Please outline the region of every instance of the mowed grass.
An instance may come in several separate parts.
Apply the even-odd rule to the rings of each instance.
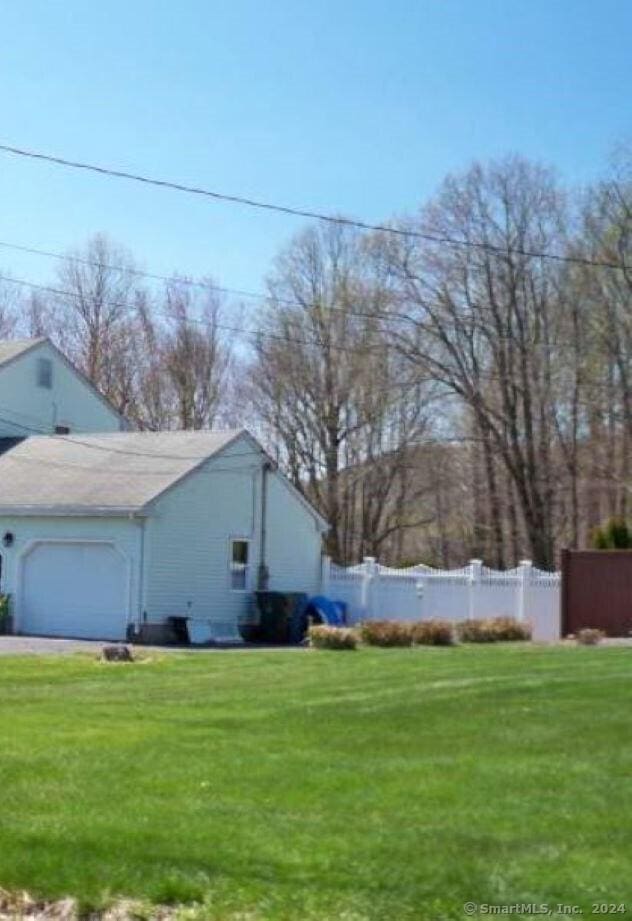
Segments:
[[[362,919],[463,918],[462,903],[567,903],[590,913],[593,902],[632,902],[632,648],[541,648],[518,644],[492,648],[360,650],[356,652],[278,651],[170,654],[132,665],[104,665],[88,657],[0,659],[0,886],[47,897],[76,896],[84,906],[99,906],[118,894],[165,903],[202,901],[207,919]]]

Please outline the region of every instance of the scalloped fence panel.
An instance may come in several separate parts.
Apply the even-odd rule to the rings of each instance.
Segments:
[[[468,566],[453,570],[440,570],[422,565],[401,569],[382,566],[374,558],[368,557],[360,564],[349,567],[338,567],[326,559],[323,569],[323,593],[347,603],[349,623],[357,623],[363,620],[425,620],[437,618],[455,621],[504,615],[528,622],[532,625],[534,640],[552,641],[560,638],[560,573],[539,570],[526,560],[512,570],[500,571],[487,568],[478,560],[472,560]]]

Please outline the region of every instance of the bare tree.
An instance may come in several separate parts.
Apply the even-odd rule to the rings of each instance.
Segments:
[[[629,514],[632,483],[632,152],[626,150],[600,184],[569,202],[551,171],[515,156],[450,177],[417,217],[397,222],[398,235],[364,233],[343,225],[316,225],[295,237],[274,263],[253,346],[249,328],[238,342],[225,326],[240,328],[241,317],[224,324],[226,306],[213,284],[176,276],[162,288],[142,281],[131,254],[102,235],[94,236],[61,266],[57,284],[67,295],[28,295],[12,284],[0,286],[0,337],[50,335],[108,399],[138,427],[152,429],[201,428],[247,420],[300,490],[316,504],[331,524],[327,547],[336,560],[349,563],[368,553],[394,563],[419,559],[451,566],[474,554],[501,568],[528,554],[541,566],[553,566],[559,544],[585,545],[593,528],[607,517]],[[570,265],[537,254],[577,255],[581,261]]]
[[[178,410],[174,392],[164,366],[164,327],[162,319],[154,317],[152,306],[146,297],[138,305],[138,316],[135,334],[131,340],[135,350],[134,363],[137,373],[137,389],[134,404],[129,411],[129,416],[140,429],[146,429],[154,431],[167,430],[175,427]]]
[[[221,329],[221,302],[218,292],[212,289],[210,280],[205,279],[208,289],[200,297],[184,279],[176,278],[165,287],[165,311],[171,323],[163,338],[162,355],[165,370],[173,391],[177,408],[177,424],[180,429],[199,429],[212,427],[221,411],[231,359],[231,348]]]
[[[39,337],[53,335],[59,324],[56,314],[54,299],[46,296],[36,291],[32,291],[22,302],[20,314],[20,327],[28,337]]]
[[[580,253],[595,261],[608,263],[613,268],[585,267],[575,273],[575,282],[585,297],[587,352],[591,359],[587,367],[585,395],[589,406],[594,445],[602,456],[592,467],[592,478],[611,482],[610,496],[614,500],[607,510],[608,515],[625,515],[629,510],[629,487],[632,470],[630,455],[632,450],[632,150],[622,149],[608,177],[590,192],[585,203],[583,231],[578,246]],[[598,510],[590,524],[597,525]]]
[[[277,260],[270,282],[270,302],[260,321],[260,332],[250,373],[250,394],[265,428],[276,443],[276,454],[297,486],[315,501],[331,524],[327,547],[335,560],[348,560],[377,549],[395,531],[413,524],[418,515],[402,485],[404,449],[428,424],[418,381],[408,370],[404,375],[400,356],[391,348],[382,321],[392,306],[386,282],[362,235],[341,226],[311,228],[296,238]]]
[[[121,378],[121,364],[124,347],[128,341],[129,325],[136,316],[139,287],[133,259],[125,249],[114,244],[103,234],[97,234],[89,240],[85,246],[68,254],[69,258],[59,267],[59,281],[63,290],[69,292],[67,296],[59,296],[57,306],[58,316],[55,337],[74,362],[106,397],[123,411],[129,402],[128,382]]]
[[[21,316],[23,311],[23,298],[21,292],[14,286],[9,283],[3,282],[0,285],[0,339],[6,339],[13,338],[19,330]]]
[[[390,263],[401,284],[401,312],[411,325],[407,332],[401,327],[395,332],[403,354],[457,396],[468,409],[476,425],[486,478],[497,565],[504,561],[503,534],[495,458],[499,456],[512,479],[533,558],[540,566],[554,565],[555,460],[551,449],[555,430],[551,395],[557,372],[557,321],[560,311],[556,264],[527,254],[533,252],[558,251],[565,246],[564,203],[553,176],[547,170],[515,157],[487,167],[475,165],[464,176],[447,178],[437,198],[424,210],[419,226],[429,235],[473,242],[476,246],[452,246],[424,241],[413,235],[385,242]]]

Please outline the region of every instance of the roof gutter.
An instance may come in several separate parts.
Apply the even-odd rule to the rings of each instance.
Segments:
[[[97,507],[75,506],[49,506],[17,505],[15,506],[0,506],[0,517],[7,516],[36,517],[147,517],[147,513],[137,507]]]

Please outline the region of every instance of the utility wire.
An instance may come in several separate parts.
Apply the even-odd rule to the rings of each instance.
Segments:
[[[321,340],[312,340],[285,336],[260,330],[249,330],[242,327],[234,326],[212,321],[211,325],[215,328],[232,333],[249,336],[255,340],[259,338],[268,338],[292,344],[315,346],[322,348],[329,348],[336,351],[366,355],[371,354],[384,354],[384,345],[359,347],[344,346],[333,343],[327,343]],[[0,281],[52,294],[58,297],[71,297],[76,299],[80,297],[78,293],[22,279],[4,275],[0,275]],[[113,302],[105,302],[108,306],[133,310],[137,309],[137,305],[126,302]],[[207,325],[207,321],[199,318],[188,317],[186,322]],[[173,316],[163,311],[158,312],[169,319],[174,320]]]
[[[257,330],[211,321],[211,325],[218,329],[252,338],[255,342],[260,338],[293,344],[326,348],[345,353],[366,355],[370,354],[385,355],[385,345],[363,346],[345,346],[316,339],[307,339],[281,335],[269,331]],[[375,320],[380,319],[392,322],[407,322],[412,324],[419,330],[434,331],[427,321],[417,320],[406,315],[357,313],[340,307],[328,307],[325,309],[345,312],[348,316]],[[0,274],[0,281],[55,295],[60,297],[81,298],[79,293],[10,276]],[[528,348],[539,348],[576,351],[574,345],[566,343],[529,342]],[[467,327],[481,326],[470,316],[463,316],[459,322],[451,320],[455,330],[463,330]],[[107,306],[137,311],[138,305],[127,302],[108,301],[103,303]],[[187,317],[186,322],[204,326],[209,324],[203,318]],[[513,337],[493,334],[494,342],[514,342]],[[173,321],[174,317],[166,311],[153,310],[153,312]],[[404,387],[416,387],[417,380],[400,385]],[[492,308],[474,304],[471,308],[490,310]],[[483,374],[480,379],[495,379],[491,376]],[[427,303],[436,309],[442,305]]]
[[[0,423],[16,427],[30,435],[41,436],[107,453],[135,457],[181,461],[202,461],[206,459],[212,459],[213,454],[180,455],[176,454],[137,451],[115,447],[90,441],[70,435],[59,434],[19,423],[0,415]],[[244,452],[235,452],[229,457],[249,457],[254,458],[263,453],[263,449]],[[177,434],[218,434],[218,430],[179,430]],[[157,435],[172,434],[172,432],[148,432],[149,435]],[[161,474],[166,471],[147,470],[138,472]],[[107,433],[99,433],[104,440],[108,439]],[[0,407],[3,412],[11,412],[7,407]],[[144,434],[137,432],[132,432],[128,434]],[[20,458],[24,460],[34,460],[31,458]],[[124,433],[111,433],[115,435]]]
[[[624,270],[619,263],[586,257],[532,250],[519,247],[502,247],[483,241],[475,241],[456,238],[446,235],[437,235],[417,230],[401,228],[386,224],[376,224],[303,208],[297,208],[236,195],[219,192],[170,180],[158,179],[145,175],[60,157],[45,153],[0,143],[0,151],[17,156],[45,162],[64,167],[95,173],[112,178],[126,179],[152,186],[205,197],[218,201],[344,226],[354,227],[361,230],[392,234],[406,238],[418,238],[433,243],[480,250],[497,256],[506,257],[512,254],[528,258],[546,259],[564,263]]]
[[[106,262],[88,259],[78,255],[36,248],[0,240],[1,248],[54,259],[71,264],[76,264],[123,273],[168,283],[174,283],[214,292],[218,292],[304,310],[309,309],[341,312],[350,317],[373,320],[404,322],[419,326],[420,322],[406,315],[376,311],[369,312],[356,310],[346,306],[331,304],[326,305],[315,301],[301,301],[280,297],[276,294],[269,294],[224,286],[210,282],[206,282],[175,274],[170,276]],[[475,310],[491,312],[492,306],[473,303],[468,306]]]
[[[212,292],[218,292],[304,310],[309,309],[342,312],[347,316],[364,319],[403,322],[420,325],[415,319],[405,315],[375,311],[370,312],[356,310],[346,306],[331,304],[326,305],[315,301],[301,301],[280,297],[276,294],[270,294],[229,287],[174,274],[170,276],[163,274],[141,270],[137,268],[119,265],[85,258],[79,255],[41,249],[0,240],[0,248],[11,250],[58,260],[71,264],[78,264],[99,269],[113,271],[168,283],[175,283]],[[470,307],[475,310],[492,311],[491,306],[472,303]]]
[[[170,276],[129,267],[89,259],[76,255],[34,248],[5,241],[0,241],[1,248],[54,259],[72,264],[75,263],[91,267],[124,273],[166,283],[174,283],[209,291],[222,293],[302,309],[321,309],[339,311],[349,316],[367,319],[406,320],[393,314],[376,312],[371,313],[354,310],[338,305],[326,305],[312,301],[302,302],[269,294],[224,286],[180,276],[176,274]]]
[[[136,469],[114,470],[110,467],[95,467],[91,465],[49,460],[44,461],[40,458],[16,454],[12,448],[0,455],[0,464],[5,457],[16,463],[36,464],[42,467],[53,467],[66,470],[80,470],[92,474],[103,474],[110,477],[114,474],[123,474],[127,476],[177,476],[183,473],[182,468],[176,470],[160,469]],[[419,448],[459,448],[482,442],[483,439],[473,436],[454,436],[443,439],[419,439],[410,443],[407,450],[412,451]],[[182,461],[214,461],[215,455],[184,456],[163,454],[155,454],[117,450],[117,454]],[[606,475],[602,477],[579,477],[579,485],[598,485],[604,487],[622,488],[632,492],[632,487],[626,485],[620,478],[613,474],[610,478]],[[110,452],[110,448],[34,429],[28,433],[72,442],[97,450]],[[245,470],[254,472],[260,469],[259,465],[243,468],[219,467],[214,465],[209,471],[197,470],[198,475],[212,476],[216,473],[241,473]],[[345,472],[351,479],[358,476],[370,476],[372,472],[369,461],[346,468]],[[230,455],[231,459],[235,457],[248,457],[256,461],[258,455],[253,452],[237,452]],[[420,466],[407,463],[406,470],[418,471]],[[0,423],[16,424],[0,416]]]
[[[183,461],[197,461],[212,460],[215,455],[176,455],[167,453],[145,452],[113,447],[103,443],[100,444],[70,435],[53,434],[48,431],[21,424],[0,415],[0,422],[20,429],[30,436],[42,436],[109,454],[165,460]],[[14,461],[34,463],[81,470],[112,475],[113,471],[110,467],[96,468],[91,466],[48,460],[44,462],[37,458],[15,455],[11,449],[0,456],[0,461],[3,456],[9,457]],[[422,447],[451,447],[478,441],[477,437],[463,436],[454,436],[443,439],[421,438],[412,440],[407,448],[411,451]],[[179,474],[181,470],[170,471],[164,470],[124,470],[125,474],[152,475]],[[237,457],[247,457],[255,459],[261,454],[266,454],[262,448],[258,451],[235,452],[229,455],[230,459]],[[0,411],[9,412],[8,408],[0,406]],[[191,430],[180,430],[179,433],[191,433]],[[232,472],[230,468],[224,468],[227,472]],[[104,441],[109,436],[103,435]]]
[[[251,330],[218,322],[212,324],[215,328],[252,338],[255,342],[260,338],[267,339],[288,344],[322,348],[326,347],[338,352],[365,356],[373,354],[384,356],[386,347],[381,345],[361,347],[342,346],[332,343],[325,343],[321,340],[306,339],[289,336],[284,336],[270,332]],[[0,281],[27,287],[34,290],[40,290],[61,297],[79,298],[78,293],[55,288],[26,280],[0,275]],[[482,383],[507,383],[507,376],[494,372],[480,371],[472,374],[471,380],[458,382],[462,391]],[[399,390],[412,393],[425,383],[430,381],[413,379],[407,382],[403,381],[391,382],[379,388],[382,391]],[[529,344],[529,348],[540,348],[558,350],[576,351],[571,343],[558,343],[534,342]],[[109,306],[125,308],[131,310],[136,309],[136,305],[124,302],[104,302]],[[604,382],[593,382],[586,385],[592,389],[607,390],[610,385]],[[206,325],[206,320],[190,317],[186,322]],[[511,337],[495,336],[494,341],[512,342]],[[438,380],[439,385],[449,386],[445,380]],[[169,319],[174,318],[166,312],[160,313]],[[509,381],[512,387],[517,386],[520,391],[522,387]]]
[[[404,314],[375,311],[370,312],[353,309],[349,307],[335,304],[324,304],[310,300],[300,301],[282,297],[275,294],[269,294],[224,286],[210,282],[206,282],[175,274],[167,275],[82,257],[78,255],[42,249],[0,240],[0,248],[54,259],[71,264],[78,264],[99,269],[113,271],[168,283],[172,283],[214,292],[218,292],[304,310],[310,309],[341,312],[350,317],[373,320],[382,320],[390,322],[406,322],[419,327],[421,322]],[[471,310],[492,312],[493,308],[489,305],[484,305],[473,302],[467,305]],[[437,304],[429,305],[437,307],[442,306]]]
[[[418,328],[423,328],[423,322],[405,314],[385,313],[377,311],[365,312],[338,305],[325,305],[311,301],[301,302],[268,294],[223,286],[176,275],[171,276],[86,258],[76,255],[35,248],[0,240],[0,248],[51,258],[72,264],[76,263],[91,267],[124,273],[168,283],[173,282],[187,286],[275,303],[302,310],[313,309],[341,312],[350,317],[391,322],[406,322]],[[492,311],[493,307],[472,302],[466,306],[473,311]],[[529,347],[550,347],[550,343],[531,343]],[[509,337],[495,336],[496,341],[514,341]],[[461,316],[461,321],[464,325],[471,321],[471,316]],[[427,306],[439,308],[444,305],[427,302]],[[68,296],[79,297],[75,292],[68,292]],[[190,322],[204,322],[191,317]],[[563,348],[575,348],[570,345],[562,344]],[[560,348],[560,344],[556,344],[554,348]],[[258,335],[255,330],[251,335]]]

